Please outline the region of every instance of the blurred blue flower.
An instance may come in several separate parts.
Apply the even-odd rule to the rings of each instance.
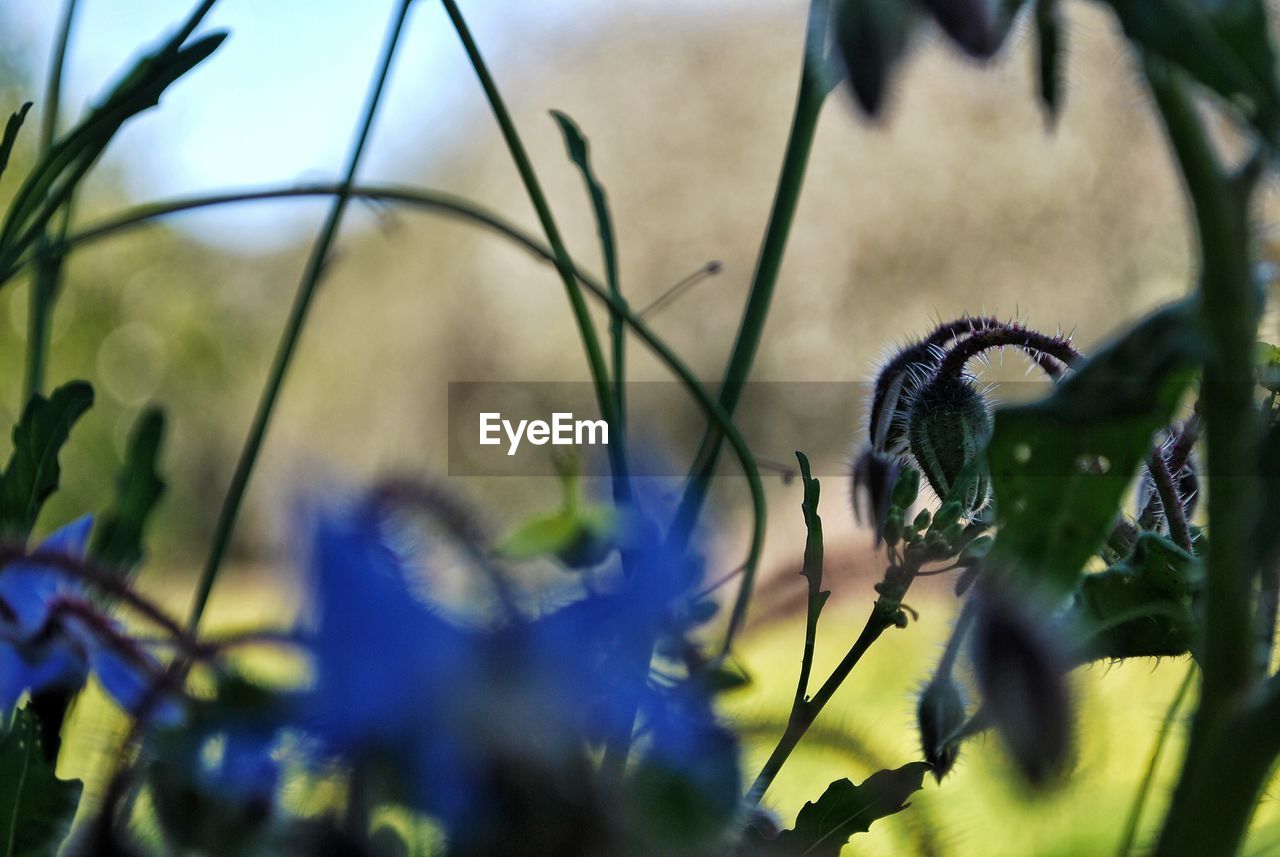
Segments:
[[[159,663],[120,632],[117,626],[90,602],[81,584],[59,569],[37,559],[23,559],[0,568],[0,715],[9,713],[24,693],[38,694],[47,691],[77,692],[93,671],[108,694],[126,710],[136,714],[144,703],[151,705],[150,715],[157,720],[172,722],[181,715],[177,705],[170,698],[151,699],[154,680],[160,669]],[[82,561],[93,520],[87,515],[55,531],[39,547],[35,553]]]
[[[341,755],[357,764],[374,759],[391,763],[412,790],[411,800],[455,830],[498,803],[487,790],[516,770],[523,777],[580,788],[585,747],[631,731],[640,717],[651,720],[654,746],[673,762],[698,759],[697,747],[709,737],[722,738],[707,696],[689,692],[678,699],[654,682],[644,664],[653,644],[663,639],[682,641],[690,621],[689,601],[701,578],[700,565],[668,548],[655,529],[637,529],[622,547],[627,573],[609,590],[587,594],[533,619],[511,614],[491,627],[464,626],[428,606],[410,587],[410,562],[393,545],[382,509],[368,503],[319,510],[311,524],[307,554],[313,601],[307,637],[315,663],[314,685],[296,701],[295,720],[314,734],[328,754]]]

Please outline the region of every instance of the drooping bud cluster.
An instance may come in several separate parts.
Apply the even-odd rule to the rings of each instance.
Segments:
[[[971,515],[986,506],[990,490],[982,456],[993,427],[987,392],[967,369],[970,362],[988,350],[1012,347],[1024,352],[1052,378],[1058,379],[1079,356],[1065,338],[1044,334],[992,318],[964,317],[938,326],[931,334],[900,349],[883,367],[874,385],[867,426],[868,440],[854,467],[854,506],[859,520],[869,519],[880,535],[888,519],[887,493],[903,467],[918,469],[940,500],[958,502],[963,515]]]

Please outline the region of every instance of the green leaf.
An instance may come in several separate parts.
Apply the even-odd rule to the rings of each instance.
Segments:
[[[606,279],[611,291],[619,293],[615,234],[606,194],[591,165],[588,141],[572,118],[560,111],[552,110],[551,114],[561,130],[570,160],[579,168],[590,195],[601,243]]]
[[[497,549],[498,555],[511,560],[525,560],[545,556],[555,556],[571,568],[585,568],[599,565],[614,547],[612,538],[615,528],[615,516],[609,507],[587,507],[565,509],[553,514],[531,518],[506,539]]]
[[[157,465],[164,429],[164,415],[157,409],[149,409],[142,414],[132,432],[123,467],[117,482],[115,504],[100,519],[89,548],[90,556],[107,566],[126,574],[139,564],[143,556],[143,537],[147,522],[165,489],[165,483],[158,474]]]
[[[1202,84],[1236,107],[1244,117],[1253,123],[1273,146],[1280,144],[1280,88],[1276,76],[1276,55],[1271,41],[1265,0],[1109,0],[1130,40],[1151,53],[1181,68]]]
[[[29,534],[45,501],[57,488],[60,476],[58,454],[68,438],[72,425],[93,404],[93,390],[86,382],[74,381],[55,390],[48,399],[38,395],[33,396],[13,432],[14,449],[0,481],[0,534],[25,539]]]
[[[998,408],[987,456],[995,495],[998,532],[990,557],[996,567],[1053,600],[1061,600],[1075,590],[1086,561],[1107,540],[1129,483],[1149,453],[1153,435],[1170,420],[1194,374],[1198,349],[1192,310],[1181,303],[1151,316],[1059,383],[1048,397],[1035,403]]]
[[[1077,660],[1086,661],[1107,658],[1153,657],[1182,655],[1191,650],[1196,641],[1197,623],[1192,597],[1199,591],[1204,570],[1196,559],[1166,539],[1147,531],[1140,536],[1131,559],[1099,573],[1086,575],[1075,598],[1063,617],[1066,627],[1083,640]]]
[[[59,780],[41,751],[37,718],[25,708],[16,712],[13,724],[0,740],[0,854],[4,857],[48,857],[56,853],[59,842],[66,835],[84,785],[78,780]]]
[[[1263,342],[1258,342],[1256,348],[1256,361],[1259,384],[1265,389],[1273,393],[1280,393],[1280,347]]]
[[[834,781],[816,802],[806,803],[799,813],[793,829],[784,831],[773,840],[766,840],[755,831],[749,831],[746,855],[762,857],[837,857],[853,834],[867,832],[874,821],[906,809],[909,796],[922,787],[924,776],[931,766],[924,762],[914,762],[897,769],[880,771],[856,786],[848,779]]]
[[[810,463],[802,452],[796,451],[803,487],[802,511],[807,532],[801,575],[808,581],[808,620],[811,625],[815,624],[831,592],[822,590],[824,558],[824,543],[822,519],[818,513],[820,493],[820,481],[812,477]]]
[[[25,102],[17,112],[13,113],[7,121],[0,142],[0,177],[5,172],[19,131],[32,104],[31,102]]]
[[[134,116],[157,104],[167,88],[210,56],[226,38],[226,33],[215,33],[183,46],[172,39],[139,60],[99,105],[88,111],[84,119],[56,142],[30,172],[11,203],[0,236],[0,273],[6,271],[66,201],[123,125]]]

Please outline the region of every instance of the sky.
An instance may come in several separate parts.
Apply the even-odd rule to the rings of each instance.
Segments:
[[[160,108],[132,121],[110,148],[106,161],[121,173],[127,190],[140,200],[237,187],[334,179],[339,173],[390,16],[398,0],[220,0],[201,30],[228,29],[232,36],[212,58],[169,90]],[[462,100],[481,97],[473,79],[456,74],[463,53],[439,3],[419,0],[414,5],[360,176],[366,180],[404,176],[403,168],[420,169],[432,146],[449,133],[448,115]],[[129,64],[141,47],[153,44],[188,13],[195,0],[81,0],[64,79],[64,116],[92,102]],[[564,28],[589,29],[608,15],[614,0],[462,0],[461,6],[497,77],[516,70],[504,67],[504,45],[536,43],[539,34]],[[302,206],[288,205],[246,206],[186,216],[175,222],[202,240],[242,252],[267,252],[304,238],[313,221]],[[0,16],[23,48],[31,79],[43,84],[61,5],[60,0],[0,0]],[[741,0],[626,0],[694,13]]]

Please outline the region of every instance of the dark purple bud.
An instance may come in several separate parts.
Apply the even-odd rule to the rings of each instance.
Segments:
[[[868,524],[874,528],[876,547],[881,543],[883,528],[889,512],[893,489],[904,466],[900,458],[873,451],[870,447],[864,449],[855,462],[852,477],[852,502],[855,519],[861,524]]]
[[[894,69],[905,53],[917,19],[913,3],[902,0],[844,0],[836,6],[834,13],[834,29],[836,45],[845,66],[858,104],[868,117],[879,116],[885,102],[890,79]]]
[[[965,52],[977,58],[988,58],[999,50],[1009,30],[1013,15],[1008,7],[1012,5],[1015,12],[1018,3],[1009,4],[1008,0],[923,0],[923,4],[929,9],[935,20],[948,36]]]
[[[1072,747],[1073,711],[1066,680],[1066,662],[1046,630],[1047,624],[1039,622],[1005,593],[995,592],[988,587],[977,593],[976,611],[972,633],[972,658],[983,703],[1005,747],[1029,785],[1042,787],[1063,769]]]

